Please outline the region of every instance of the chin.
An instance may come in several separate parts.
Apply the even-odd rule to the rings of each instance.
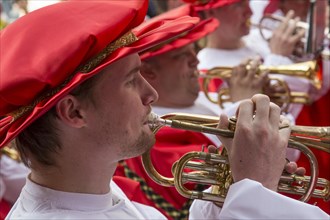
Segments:
[[[250,32],[250,28],[247,27],[242,33],[244,33],[241,35],[245,36],[249,34]]]
[[[195,102],[199,95],[199,90],[197,90],[193,95],[194,100],[192,101]]]
[[[150,129],[149,132],[143,132],[139,139],[138,143],[136,144],[141,147],[138,147],[145,150],[142,150],[142,153],[152,148],[154,145],[156,141],[156,139],[154,134]]]
[[[151,149],[154,145],[156,141],[155,137],[153,133],[142,132],[142,133],[135,142],[128,147],[123,150],[121,156],[122,159],[127,159],[139,156]]]

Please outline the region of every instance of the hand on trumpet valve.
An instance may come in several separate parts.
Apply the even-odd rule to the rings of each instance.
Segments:
[[[272,96],[270,95],[278,93],[282,93],[286,92],[285,86],[282,86],[284,85],[280,83],[280,81],[273,79],[269,79],[269,80],[265,85],[263,89],[265,95]]]
[[[279,79],[273,78],[272,78],[264,85],[263,90],[263,94],[264,94],[270,97],[270,100],[282,108],[283,111],[283,105],[286,106],[290,101],[290,90],[288,86],[285,81]]]
[[[305,47],[304,42],[300,41],[298,42],[296,43],[298,44],[296,44],[292,53],[293,56],[296,57],[302,58],[305,54],[304,47]]]
[[[235,102],[244,99],[250,98],[254,95],[262,92],[262,88],[269,80],[267,71],[263,71],[262,73],[258,73],[259,69],[259,65],[261,65],[261,59],[258,57],[254,59],[249,59],[244,61],[239,65],[233,68],[232,78],[231,76],[228,80],[230,91],[230,96],[232,101]]]
[[[297,163],[295,162],[290,161],[287,159],[286,158],[286,163],[284,169],[285,172],[289,174],[296,174],[294,175],[304,176],[306,172],[306,169],[303,167],[298,167]],[[209,145],[208,147],[207,145],[207,151],[208,153],[219,154],[219,149],[213,145]],[[211,163],[212,165],[212,162]]]
[[[290,174],[296,174],[294,175],[304,176],[306,172],[306,169],[303,167],[299,167],[298,168],[297,163],[291,161],[287,161],[287,163],[285,165],[284,171]]]
[[[297,48],[296,54],[299,50],[299,46],[298,49],[297,46],[305,34],[305,30],[301,28],[299,29],[297,28],[297,24],[300,20],[300,18],[298,17],[294,18],[294,13],[291,9],[287,14],[284,19],[280,24],[273,32],[272,36],[269,43],[270,49],[272,53],[288,57],[293,54],[296,49]]]
[[[279,180],[285,166],[285,162],[286,150],[290,132],[289,120],[280,116],[281,109],[273,103],[271,103],[268,96],[258,94],[254,96],[249,100],[242,101],[237,112],[237,120],[234,138],[232,139],[218,136],[228,152],[228,157],[232,172],[233,178],[235,182],[248,178],[259,182],[269,189],[276,191]],[[227,116],[223,114],[220,117],[220,121],[218,128],[223,129],[228,128],[229,124]],[[285,127],[282,130],[278,127]]]

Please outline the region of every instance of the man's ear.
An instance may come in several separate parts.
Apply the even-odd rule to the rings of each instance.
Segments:
[[[155,71],[155,65],[152,63],[146,62],[142,62],[140,71],[142,75],[147,81],[151,81],[156,79],[157,77],[157,75]]]
[[[86,116],[85,111],[81,102],[75,96],[69,95],[67,95],[59,101],[56,105],[56,111],[58,116],[60,120],[69,126],[73,127],[78,128],[84,127],[86,124]]]

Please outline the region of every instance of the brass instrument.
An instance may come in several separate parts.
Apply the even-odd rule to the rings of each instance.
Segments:
[[[322,84],[321,79],[321,73],[319,72],[319,68],[316,61],[312,60],[314,61],[310,61],[288,65],[270,66],[266,66],[260,65],[256,74],[260,74],[263,70],[264,71],[268,70],[271,74],[280,74],[284,75],[304,78],[309,80],[316,89],[320,89]],[[200,73],[200,78],[202,78],[202,89],[207,98],[212,102],[218,104],[223,108],[223,103],[230,101],[229,90],[226,88],[219,90],[217,98],[211,97],[208,90],[210,81],[217,78],[224,79],[229,79],[232,75],[233,67],[217,67],[211,69],[204,73]],[[291,91],[286,82],[277,78],[273,77],[270,79],[279,86],[284,89],[284,93],[279,93],[269,94],[270,99],[275,103],[282,107],[282,111],[287,111],[290,103],[309,104],[311,101],[308,94],[301,92]],[[245,68],[250,69],[249,64]]]
[[[251,26],[259,28],[260,34],[263,38],[263,39],[268,40],[270,39],[270,35],[277,26],[276,27],[276,23],[280,23],[284,22],[285,17],[273,14],[265,14],[260,20],[258,24],[256,24],[250,23]],[[307,30],[309,29],[309,25],[307,22],[299,21],[296,23],[296,27],[297,31],[299,29]],[[302,42],[306,43],[308,39],[304,38],[303,37]],[[295,21],[291,20],[289,22],[293,23]]]
[[[16,162],[20,162],[21,160],[18,152],[15,148],[15,146],[13,142],[12,141],[9,145],[4,147],[0,149],[0,159],[2,155],[5,155],[13,160],[18,161]]]
[[[296,60],[306,60],[317,59],[322,48],[324,39],[329,32],[329,27],[326,27],[326,22],[329,18],[326,16],[325,9],[329,3],[327,4],[324,2],[322,3],[315,0],[311,0],[309,6],[306,22],[302,21],[297,21],[295,28],[296,33],[300,30],[305,30],[305,36],[300,40],[300,44],[296,45],[300,48],[302,46],[303,51],[293,54],[292,58]],[[260,34],[264,40],[269,41],[272,35],[273,31],[277,28],[279,24],[285,22],[285,17],[273,14],[266,14],[260,19],[258,24],[248,23],[253,27],[258,28]],[[295,23],[295,20],[290,20],[289,23]]]
[[[143,154],[142,157],[143,166],[150,177],[157,183],[164,186],[174,186],[182,196],[192,199],[199,199],[216,202],[217,204],[222,205],[226,196],[228,190],[233,181],[227,155],[224,149],[220,154],[201,152],[188,152],[175,163],[172,168],[173,177],[164,177],[156,171],[151,161],[150,155],[150,151]],[[330,199],[330,182],[322,178],[318,178],[318,164],[316,158],[312,152],[306,145],[330,153],[330,127],[320,127],[292,126],[289,142],[290,147],[298,149],[309,158],[311,169],[311,176],[300,176],[283,173],[278,186],[278,192],[285,192],[303,196],[299,200],[306,202],[311,197],[322,198],[326,201]],[[153,113],[150,118],[150,127],[155,134],[162,126],[169,126],[174,128],[212,134],[227,137],[234,137],[235,121],[231,119],[230,125],[228,130],[215,128],[220,120],[217,117],[187,114],[175,114],[173,113],[159,117]],[[208,185],[212,185],[212,192],[210,193],[189,190],[183,185],[187,182],[191,182]],[[196,171],[187,173],[182,170],[187,168]]]

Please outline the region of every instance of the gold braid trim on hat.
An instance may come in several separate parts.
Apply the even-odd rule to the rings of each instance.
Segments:
[[[76,73],[87,73],[91,71],[97,67],[100,63],[112,53],[118,49],[129,45],[138,40],[134,33],[130,31],[122,36],[118,39],[111,43],[107,46],[99,53],[95,56],[91,58],[88,62],[83,65],[79,66],[63,83],[47,92],[46,94],[43,94],[35,99],[32,103],[26,106],[23,106],[12,112],[8,114],[8,115],[13,117],[10,123],[14,122],[28,112],[33,110],[37,104],[46,99],[53,96],[65,87],[69,83]]]

